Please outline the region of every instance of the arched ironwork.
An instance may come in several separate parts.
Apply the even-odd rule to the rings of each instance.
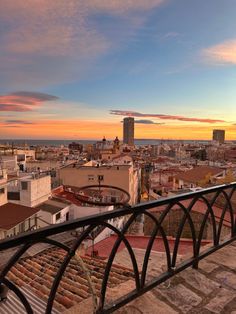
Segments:
[[[124,206],[128,204],[130,200],[130,194],[125,190],[119,187],[114,186],[110,185],[99,184],[97,185],[89,185],[81,187],[76,189],[75,195],[77,199],[83,203],[86,203],[91,205],[102,206],[109,206],[113,205],[120,206]],[[119,201],[118,199],[117,201],[115,197],[110,196],[110,200],[106,200],[108,199],[102,195],[105,190],[115,191],[115,192],[120,194]],[[88,192],[92,191],[96,194],[92,195],[89,195]]]
[[[198,263],[205,257],[219,249],[236,240],[236,212],[235,205],[232,200],[236,190],[236,183],[218,186],[167,198],[163,198],[156,201],[139,204],[133,207],[123,206],[115,210],[47,227],[26,233],[0,241],[0,252],[14,247],[16,250],[2,269],[0,275],[0,282],[9,288],[19,298],[27,313],[33,314],[33,308],[21,289],[16,286],[7,276],[9,272],[24,255],[30,247],[38,243],[46,243],[61,249],[65,252],[63,259],[55,275],[48,298],[46,308],[46,312],[48,314],[52,312],[54,301],[58,288],[68,266],[83,241],[99,227],[109,228],[117,237],[113,245],[105,267],[104,275],[102,280],[97,313],[110,313],[162,283],[168,280],[176,274],[189,267],[198,267]],[[132,265],[135,288],[125,296],[112,302],[112,304],[106,303],[106,295],[109,278],[114,261],[119,247],[123,243],[128,252],[128,255]],[[149,218],[154,225],[149,238],[143,260],[143,265],[139,271],[136,256],[127,236],[128,231],[133,222],[141,215]],[[150,255],[152,251],[154,242],[158,237],[163,242],[167,265],[166,270],[151,280],[147,279],[149,260]],[[164,226],[168,216],[172,211],[176,209],[176,205],[183,214],[178,226],[174,242],[173,251],[171,251],[167,233]],[[176,263],[179,252],[182,234],[185,226],[189,226],[192,243],[192,256],[181,262]],[[72,231],[79,228],[84,230],[78,237],[74,239],[71,246],[59,242],[49,237],[67,231]],[[196,226],[191,215],[194,210],[194,206],[200,200],[206,209],[202,213],[199,230],[196,229]],[[212,234],[212,244],[205,250],[201,249],[202,241],[204,237],[204,231],[210,218],[211,222]],[[223,229],[226,213],[229,218],[227,221],[229,228],[229,234],[227,238],[222,239]],[[125,218],[123,226],[119,229],[111,224],[111,220]],[[220,217],[215,216],[214,208],[217,204],[218,197],[223,203],[221,207]],[[155,208],[159,209],[159,216],[155,216],[155,211],[149,211]],[[119,206],[126,204],[129,200],[128,196],[126,193],[127,200]],[[182,201],[189,201],[185,203]]]

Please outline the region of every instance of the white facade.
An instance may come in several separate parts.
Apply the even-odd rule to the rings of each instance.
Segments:
[[[111,161],[111,164],[116,165],[133,165],[133,161],[132,157],[128,155],[123,155],[125,156],[118,156]]]
[[[61,203],[61,202],[53,200],[49,200],[41,204],[36,207],[41,209],[38,223],[39,227],[44,227],[49,225],[61,223],[69,220],[70,212],[70,204]],[[44,208],[44,205],[49,205],[55,209],[48,209]]]
[[[87,207],[73,205],[71,213],[73,214],[73,219],[79,218],[95,214],[103,213],[108,211],[112,211],[114,208],[113,206],[99,207]],[[100,231],[102,232],[98,232],[98,233],[93,240],[89,239],[88,241],[88,239],[83,242],[86,248],[90,247],[99,242],[110,236],[112,234],[114,234],[114,231],[107,227]],[[119,230],[121,230],[124,225],[124,224],[126,217],[124,216],[125,217],[120,217],[108,220],[107,222]],[[77,232],[80,232],[82,230],[77,229]],[[96,233],[96,228],[94,230]]]
[[[97,214],[106,212],[114,209],[114,207],[112,206],[79,206],[72,204],[70,208],[70,220],[75,219]]]
[[[24,154],[25,155],[27,160],[34,160],[35,158],[35,150],[25,149],[17,149],[16,153],[18,154],[16,155],[20,155]]]
[[[6,203],[7,203],[7,171],[4,169],[0,170],[0,206]]]
[[[1,166],[3,169],[7,169],[7,172],[10,173],[15,173],[19,171],[19,168],[17,162],[17,155],[2,155],[1,158]]]
[[[19,204],[31,207],[34,207],[48,199],[51,193],[51,177],[43,175],[34,175],[32,176],[24,177],[20,179],[9,182],[8,189],[8,200],[13,203]],[[16,196],[18,192],[18,197],[14,197],[13,194]]]
[[[26,231],[33,230],[38,228],[38,221],[37,217],[40,216],[40,212],[38,212],[27,219],[23,221],[15,226],[8,230],[0,229],[0,240],[5,239],[3,238],[14,236]]]
[[[26,168],[27,172],[38,171],[40,169],[42,171],[46,171],[59,168],[61,163],[56,160],[31,160],[26,162]]]

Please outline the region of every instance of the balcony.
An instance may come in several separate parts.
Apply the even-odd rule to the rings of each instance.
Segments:
[[[138,314],[145,306],[151,313],[177,313],[194,313],[204,311],[208,313],[230,313],[236,309],[236,276],[235,272],[236,264],[234,257],[236,253],[236,221],[235,216],[236,182],[167,198],[130,207],[126,207],[84,218],[55,225],[0,241],[0,267],[1,271],[0,282],[9,289],[7,302],[0,302],[0,313],[28,313],[112,313],[118,309],[118,313],[130,313],[135,308]],[[98,246],[98,256],[86,255],[84,243],[98,227],[110,228],[113,232],[108,250],[106,244],[106,256],[101,256],[105,251],[105,246]],[[135,248],[134,238],[129,233],[135,223],[147,219],[150,233],[145,236],[144,246],[140,249]],[[125,222],[120,230],[109,223],[114,219],[125,218]],[[76,229],[83,230],[79,234],[66,240],[66,236]],[[177,220],[171,221],[177,213],[181,213]],[[196,219],[196,211],[200,215],[201,219]],[[124,261],[125,265],[121,265],[120,261]],[[182,238],[187,235],[188,239]]]

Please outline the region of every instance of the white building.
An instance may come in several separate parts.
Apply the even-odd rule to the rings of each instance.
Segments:
[[[8,200],[13,203],[27,206],[34,207],[48,199],[51,193],[51,178],[49,175],[39,174],[33,174],[18,179],[8,182]]]
[[[6,169],[8,174],[17,174],[19,170],[19,167],[17,163],[17,155],[2,155],[0,159],[0,165],[2,169]]]
[[[76,219],[92,215],[103,213],[110,211],[114,209],[114,206],[80,206],[73,204],[72,204],[70,208],[70,220]]]
[[[47,226],[53,224],[61,223],[69,220],[70,207],[70,203],[64,200],[54,199],[50,199],[40,204],[35,208],[40,209],[40,215],[38,224],[41,227]]]
[[[16,152],[17,155],[24,155],[26,156],[26,160],[35,160],[35,150],[31,149],[17,149]]]
[[[38,218],[40,209],[33,208],[26,206],[19,205],[11,203],[6,203],[0,207],[0,240],[4,239],[4,238],[16,235],[20,233],[39,228],[38,227]]]
[[[7,171],[4,169],[0,169],[0,206],[6,203],[7,203]]]
[[[113,158],[111,162],[110,163],[114,165],[133,165],[133,160],[131,156],[127,155],[120,155],[118,156]]]

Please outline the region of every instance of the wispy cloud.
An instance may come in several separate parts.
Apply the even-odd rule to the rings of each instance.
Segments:
[[[181,34],[177,32],[172,32],[174,31],[166,33],[160,38],[163,39],[169,39],[176,38],[181,36]]]
[[[164,125],[165,123],[160,122],[156,122],[152,120],[144,119],[140,119],[142,120],[134,120],[135,125],[136,124],[140,124],[153,125]],[[123,123],[123,119],[122,121],[119,122]]]
[[[123,44],[128,38],[130,33],[136,32],[145,22],[145,13],[161,5],[165,0],[131,0],[127,1],[113,0],[77,0],[43,1],[3,0],[0,3],[0,28],[5,30],[0,35],[1,54],[0,59],[1,68],[0,75],[0,83],[17,88],[22,88],[22,82],[31,86],[41,86],[66,82],[83,77],[92,66],[92,62]],[[109,15],[116,15],[118,21],[125,21],[126,25],[120,28],[121,34],[117,34],[117,28],[109,29],[100,27],[92,17],[101,13]]]
[[[59,98],[55,96],[43,93],[34,92],[20,91],[21,92],[16,92],[4,95],[0,95],[0,111],[4,112],[5,111],[22,112],[31,111],[35,109],[41,105],[45,102],[58,100]],[[17,121],[15,120],[7,120],[10,121]]]
[[[212,64],[236,64],[236,39],[231,40],[225,41],[219,44],[209,47],[205,49],[201,52],[203,56],[205,61]]]
[[[11,124],[18,125],[18,124],[21,125],[31,125],[36,123],[30,121],[24,120],[5,120],[4,123],[11,125]]]
[[[110,110],[110,114],[115,115],[127,116],[134,117],[148,117],[166,120],[174,120],[190,122],[212,123],[222,122],[226,122],[223,120],[217,119],[213,119],[197,118],[174,115],[156,114],[152,114],[146,113],[148,114],[137,112],[132,111],[114,110]]]
[[[137,124],[149,124],[147,125],[153,124],[158,125],[162,125],[165,123],[160,123],[150,120],[143,119],[139,120],[135,120],[134,122]]]
[[[27,120],[13,119],[9,119],[11,120],[6,120],[0,121],[0,127],[5,128],[18,128],[27,127],[25,128],[31,127],[36,124],[38,123],[31,121]]]
[[[139,0],[131,0],[127,1],[113,0],[92,0],[86,2],[86,6],[93,10],[97,10],[106,11],[110,13],[121,14],[128,13],[126,12],[133,11],[138,11],[149,10],[159,5],[165,1],[163,0],[145,0],[147,1]],[[81,1],[77,1],[83,3],[84,1],[82,0]]]

